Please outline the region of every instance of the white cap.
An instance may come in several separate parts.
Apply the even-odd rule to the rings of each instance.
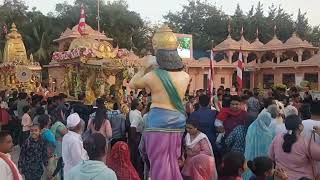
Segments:
[[[80,116],[76,113],[72,113],[74,114],[69,115],[67,119],[67,127],[70,128],[76,127],[80,122],[81,120]]]

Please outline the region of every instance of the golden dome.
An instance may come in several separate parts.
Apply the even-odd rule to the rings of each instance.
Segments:
[[[157,30],[153,37],[152,42],[153,48],[156,50],[160,49],[165,50],[176,50],[178,47],[178,43],[176,35],[173,32],[167,25],[163,25],[160,29]]]
[[[85,36],[82,36],[73,40],[70,45],[69,48],[69,50],[72,50],[78,48],[83,48],[94,49],[98,49],[99,47],[99,43],[98,41],[94,39],[89,37],[90,36],[83,35]]]
[[[7,34],[6,39],[5,45],[4,52],[3,62],[11,62],[16,61],[21,62],[25,64],[29,63],[28,62],[25,45],[24,44],[22,40],[22,37],[20,33],[19,34],[15,24],[13,23],[9,34]]]
[[[54,40],[54,42],[58,42],[63,41],[63,40],[72,38],[72,39],[81,37],[80,33],[78,31],[78,24],[71,28],[73,29],[68,28],[63,32],[61,34],[59,38]],[[106,36],[107,35],[103,32],[100,32],[95,30],[90,26],[87,24],[85,24],[85,31],[87,32],[88,36],[94,39],[99,40],[99,39],[103,41],[112,41],[113,39]]]

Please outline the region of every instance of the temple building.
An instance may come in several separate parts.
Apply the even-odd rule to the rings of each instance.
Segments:
[[[247,41],[243,35],[241,37],[239,41],[234,40],[229,33],[226,39],[212,49],[214,53],[214,87],[224,86],[226,88],[236,88],[236,67],[240,49],[241,49],[243,56],[242,58],[244,63],[243,82],[243,88],[248,89],[256,88],[267,89],[276,84],[284,84],[288,87],[297,85],[299,86],[302,81],[307,81],[310,83],[313,90],[319,90],[320,86],[319,82],[320,76],[320,59],[319,48],[315,47],[305,40],[303,40],[294,32],[290,38],[284,42],[280,41],[276,35],[268,43],[264,44],[259,40],[257,31],[257,38],[251,43]],[[191,75],[192,81],[190,88],[190,93],[198,89],[207,88],[207,79],[210,66],[210,59],[206,57],[196,60],[190,59],[192,60],[185,61],[187,72]]]
[[[4,53],[2,58],[2,62],[0,64],[0,90],[9,89],[16,89],[20,91],[33,92],[40,86],[41,78],[41,71],[42,69],[39,63],[34,61],[32,53],[28,58],[24,43],[22,37],[17,28],[14,22],[11,27],[10,32],[6,36],[5,46],[3,51]]]

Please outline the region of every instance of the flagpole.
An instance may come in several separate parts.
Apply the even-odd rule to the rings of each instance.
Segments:
[[[97,20],[98,32],[100,33],[100,0],[97,0]],[[98,40],[100,43],[100,35],[98,36]]]

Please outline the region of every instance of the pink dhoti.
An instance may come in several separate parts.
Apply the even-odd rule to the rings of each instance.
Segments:
[[[178,160],[181,154],[181,150],[182,132],[145,132],[144,136],[147,154],[150,162],[151,168],[150,166],[151,178],[153,180],[181,180],[183,179],[179,169]]]

